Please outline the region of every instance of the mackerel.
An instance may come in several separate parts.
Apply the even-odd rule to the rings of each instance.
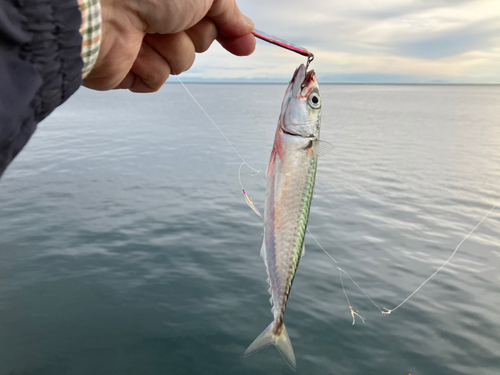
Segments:
[[[275,345],[282,356],[292,369],[296,369],[296,361],[292,345],[283,320],[287,303],[299,263],[304,251],[304,241],[315,184],[318,157],[330,149],[330,144],[319,140],[321,117],[321,98],[314,70],[307,72],[303,63],[296,70],[285,93],[268,168],[264,217],[264,238],[261,251],[267,270],[273,317],[272,323],[254,341],[245,352],[246,357],[270,345]]]

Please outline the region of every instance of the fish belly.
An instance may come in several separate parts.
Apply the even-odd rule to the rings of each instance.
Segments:
[[[310,150],[299,147],[295,137],[281,135],[281,139],[276,139],[275,142],[281,142],[280,153],[273,153],[274,161],[274,169],[268,174],[264,220],[264,239],[262,255],[266,264],[275,321],[282,323],[283,316],[294,277],[301,257],[314,187],[317,163],[317,158],[312,156]]]

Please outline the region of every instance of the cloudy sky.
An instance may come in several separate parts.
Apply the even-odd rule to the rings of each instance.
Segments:
[[[298,45],[308,48],[316,57],[313,66],[321,82],[359,82],[418,83],[446,82],[455,83],[500,83],[500,0],[264,0],[237,0],[241,9],[255,21],[256,28]],[[251,57],[241,58],[231,56],[216,43],[207,53],[198,56],[195,64],[191,70],[183,75],[187,80],[228,80],[287,81],[297,65],[306,59],[300,56],[258,40],[257,50]]]

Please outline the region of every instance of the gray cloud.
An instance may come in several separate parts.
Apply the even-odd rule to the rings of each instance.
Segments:
[[[351,15],[354,17],[359,17],[364,19],[383,20],[388,20],[402,16],[406,16],[425,10],[429,10],[438,8],[455,7],[468,3],[477,2],[477,0],[422,0],[418,1],[414,1],[403,4],[390,5],[377,9],[365,10],[361,7],[356,10],[352,11]]]
[[[308,48],[318,56],[315,65],[319,75],[331,81],[368,81],[409,82],[431,81],[472,82],[500,82],[500,3],[496,0],[372,0],[238,0],[239,7],[254,20],[257,28],[293,43]],[[255,56],[238,60],[233,58],[220,49],[212,49],[212,57],[200,57],[201,64],[195,66],[191,72],[192,76],[208,76],[212,78],[251,79],[256,77],[281,79],[289,76],[289,70],[300,60],[297,56],[266,45],[260,41]]]
[[[500,27],[493,29],[483,24],[476,24],[428,37],[424,40],[413,42],[398,42],[391,45],[393,53],[402,56],[410,56],[428,59],[439,59],[445,57],[453,56],[465,53],[469,51],[486,49],[495,44],[495,40],[499,40]],[[500,19],[498,19],[496,25],[500,25]]]

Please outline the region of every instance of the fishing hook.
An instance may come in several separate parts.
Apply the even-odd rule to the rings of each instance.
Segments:
[[[308,68],[310,64],[314,59],[314,53],[313,55],[310,51],[309,53],[306,66],[306,73],[308,69]]]

